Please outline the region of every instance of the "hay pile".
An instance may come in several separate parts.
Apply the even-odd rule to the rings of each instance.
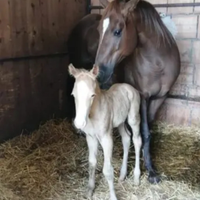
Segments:
[[[66,121],[57,121],[51,120],[42,126],[36,131],[30,135],[21,136],[5,143],[0,146],[0,200],[83,200],[87,183],[88,174],[87,147],[85,138],[76,134],[72,126]],[[184,128],[169,126],[162,124],[157,124],[154,128],[154,141],[152,149],[152,153],[155,164],[158,169],[162,174],[163,180],[161,184],[157,185],[151,185],[147,182],[143,167],[140,187],[135,187],[132,182],[132,175],[134,159],[134,153],[132,148],[129,160],[129,172],[128,177],[124,183],[118,183],[119,171],[122,159],[122,147],[120,137],[115,137],[115,142],[113,163],[115,171],[115,182],[116,190],[119,200],[131,200],[135,199],[144,200],[153,200],[170,199],[183,200],[189,199],[191,200],[200,199],[200,171],[199,167],[200,161],[200,130],[197,128]],[[102,164],[103,160],[102,151],[100,148],[99,155],[100,153],[96,177],[97,184],[94,196],[94,200],[104,200],[109,199],[109,195],[108,188],[102,173]]]

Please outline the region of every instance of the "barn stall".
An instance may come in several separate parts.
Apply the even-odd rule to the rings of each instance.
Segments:
[[[64,0],[30,1],[23,3],[18,0],[13,1],[3,0],[0,3],[0,52],[1,93],[0,100],[1,106],[0,137],[1,141],[14,138],[0,145],[0,199],[23,200],[32,199],[36,200],[53,199],[63,199],[76,200],[85,199],[88,173],[87,148],[85,138],[77,134],[68,118],[64,119],[71,112],[71,108],[68,104],[68,97],[66,92],[67,82],[67,67],[68,63],[67,40],[71,30],[75,25],[88,11],[101,13],[99,1],[91,1],[91,5],[87,5],[88,1],[68,1]],[[200,85],[199,52],[200,48],[199,23],[199,3],[191,1],[161,1],[155,0],[151,1],[159,11],[170,16],[177,26],[177,34],[176,38],[181,55],[182,70],[178,80],[171,92],[170,96],[163,106],[158,116],[158,123],[154,126],[152,150],[153,160],[163,179],[162,183],[154,186],[148,183],[142,161],[142,176],[140,186],[136,187],[132,184],[133,177],[134,149],[132,148],[129,160],[129,174],[124,183],[117,183],[122,159],[122,147],[120,139],[116,133],[113,160],[115,172],[115,180],[116,192],[120,199],[200,199],[200,173],[199,169],[200,157],[200,131],[199,127],[200,105]],[[96,174],[97,185],[93,199],[109,199],[108,189],[102,173],[103,154],[100,148],[99,162]]]

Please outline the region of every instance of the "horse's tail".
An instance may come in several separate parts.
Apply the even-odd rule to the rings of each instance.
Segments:
[[[130,132],[131,134],[131,138],[133,136],[133,132],[131,127],[128,123],[128,116],[125,121],[124,125],[126,132]]]

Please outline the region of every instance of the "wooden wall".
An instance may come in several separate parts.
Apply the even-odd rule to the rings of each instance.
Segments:
[[[66,85],[68,58],[67,54],[51,55],[52,54],[63,53],[67,52],[67,42],[70,31],[74,26],[86,13],[86,0],[74,1],[70,0],[0,0],[0,141],[14,136],[20,134],[22,130],[32,130],[37,127],[39,123],[53,117],[62,117],[66,116],[68,108],[67,106]],[[40,55],[48,55],[34,58]],[[6,58],[7,60],[1,61]],[[14,60],[9,58],[15,58]]]

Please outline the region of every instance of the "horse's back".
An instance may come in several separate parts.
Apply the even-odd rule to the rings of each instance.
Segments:
[[[76,26],[75,26],[71,32],[68,42],[68,46],[70,63],[79,68],[83,68],[90,69],[92,66],[94,62],[95,57],[98,45],[99,34],[97,28],[98,25],[101,18],[101,14],[89,14],[80,20]]]

